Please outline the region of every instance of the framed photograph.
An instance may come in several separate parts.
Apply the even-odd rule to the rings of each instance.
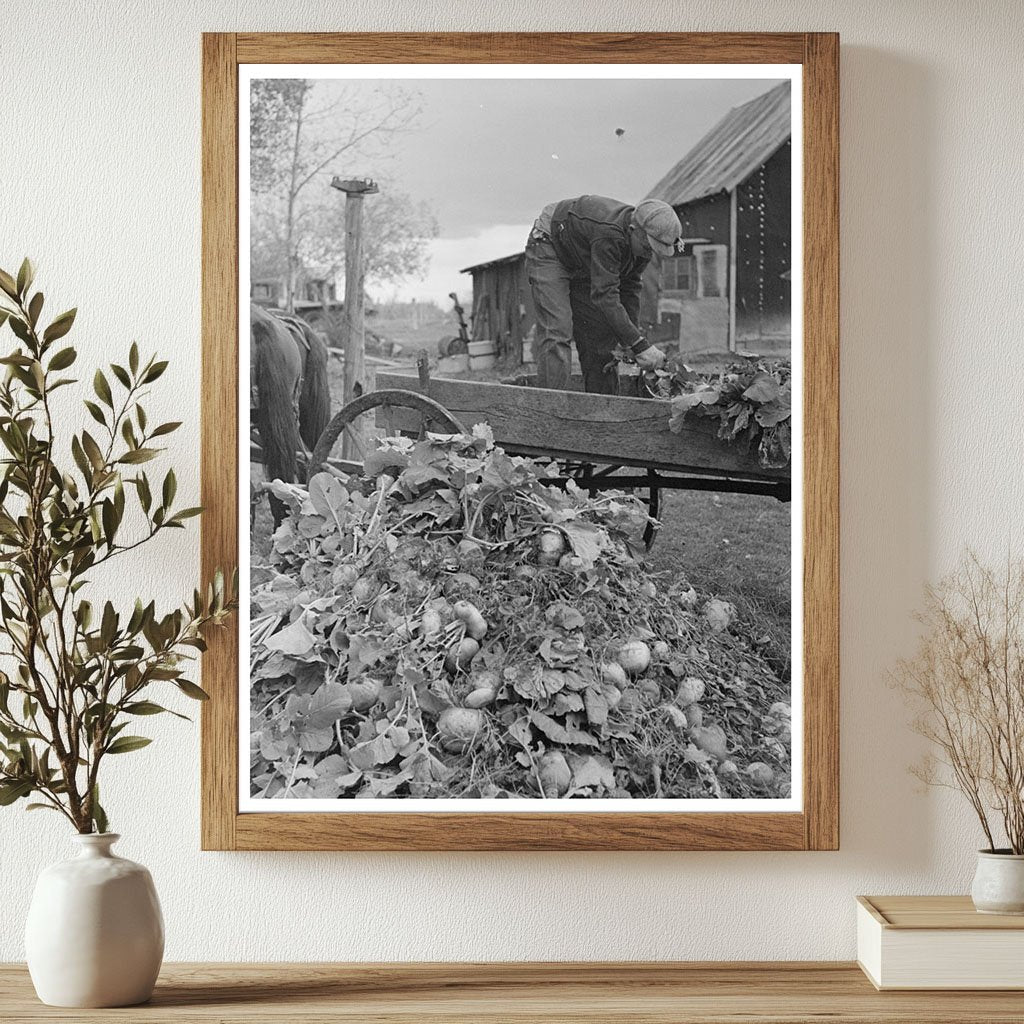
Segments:
[[[230,850],[833,850],[838,840],[838,36],[794,34],[208,34],[203,39],[203,572],[239,565],[239,628],[215,639],[203,661],[202,846]]]

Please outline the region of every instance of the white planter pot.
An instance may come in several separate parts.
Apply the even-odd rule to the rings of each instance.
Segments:
[[[971,891],[972,898],[976,909],[982,913],[1024,915],[1024,855],[1016,855],[1009,852],[979,851],[977,868]]]
[[[26,928],[26,952],[29,971],[39,999],[49,1005],[69,1007],[112,1007],[139,1004],[151,996],[162,962],[164,939],[162,914],[150,873],[145,867],[114,855],[110,848],[120,837],[115,834],[73,836],[82,848],[79,856],[50,866],[40,873],[31,903]]]

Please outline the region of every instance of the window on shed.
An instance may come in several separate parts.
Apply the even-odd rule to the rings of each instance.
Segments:
[[[688,294],[692,293],[693,287],[693,258],[687,255],[661,259],[661,270],[662,290],[666,292],[680,292]]]

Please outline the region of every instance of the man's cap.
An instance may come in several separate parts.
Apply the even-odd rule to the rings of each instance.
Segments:
[[[665,258],[675,254],[675,245],[682,232],[681,224],[674,210],[665,202],[653,199],[645,199],[636,206],[634,214],[634,222],[645,232],[654,253]]]

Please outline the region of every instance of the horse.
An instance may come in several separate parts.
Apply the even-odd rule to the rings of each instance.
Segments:
[[[328,349],[321,337],[304,321],[296,317],[269,311],[255,304],[250,304],[251,343],[250,364],[251,422],[258,438],[267,477],[293,483],[298,477],[299,450],[311,452],[330,419],[330,396],[327,371]],[[282,518],[283,508],[272,499],[275,524]]]

